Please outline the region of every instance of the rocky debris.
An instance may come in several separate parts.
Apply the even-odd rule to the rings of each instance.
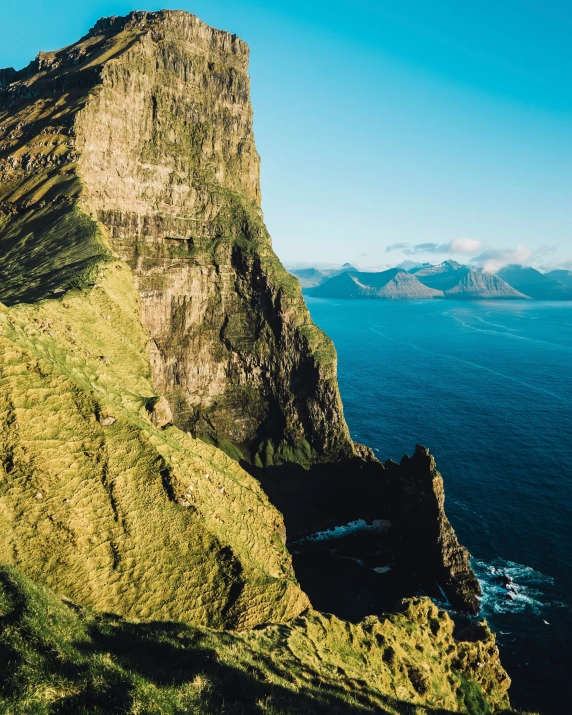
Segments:
[[[116,418],[112,416],[99,416],[99,421],[102,426],[109,426],[113,425],[116,421]]]
[[[147,402],[147,408],[152,424],[157,427],[161,428],[171,423],[173,419],[171,408],[168,401],[163,395],[157,398],[153,398]]]

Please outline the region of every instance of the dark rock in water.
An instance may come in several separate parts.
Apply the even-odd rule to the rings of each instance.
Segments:
[[[505,573],[495,575],[494,581],[503,585],[506,589],[511,588],[514,583],[513,579],[509,574]]]
[[[398,534],[398,547],[401,554],[422,577],[425,582],[433,579],[442,589],[453,606],[476,614],[479,610],[479,602],[477,597],[481,595],[481,587],[469,564],[469,553],[459,542],[444,510],[444,488],[442,476],[437,471],[434,458],[425,447],[418,444],[413,457],[404,457],[399,465],[390,462],[386,464],[389,474],[389,488],[393,496],[390,518]]]

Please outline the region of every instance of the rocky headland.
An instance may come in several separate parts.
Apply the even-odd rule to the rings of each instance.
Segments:
[[[68,634],[94,639],[94,652],[114,653],[117,669],[132,667],[111,636],[158,641],[151,655],[173,649],[173,631],[150,632],[132,622],[176,621],[196,629],[228,629],[257,653],[280,652],[278,671],[252,670],[248,662],[231,661],[233,670],[248,674],[264,697],[277,699],[277,683],[292,699],[284,712],[321,712],[314,693],[299,711],[293,704],[305,671],[312,684],[329,688],[330,712],[350,701],[400,713],[401,703],[468,713],[476,700],[489,710],[507,707],[508,678],[500,666],[493,635],[484,625],[464,635],[456,633],[449,616],[426,599],[395,603],[396,616],[350,624],[315,612],[293,565],[287,542],[357,520],[388,522],[390,547],[404,586],[399,597],[444,593],[453,606],[476,614],[481,590],[445,513],[443,483],[430,454],[422,446],[399,464],[378,462],[368,448],[351,442],[337,386],[335,350],[330,340],[312,323],[297,280],[286,272],[273,252],[260,207],[259,160],[254,143],[247,68],[249,48],[235,36],[213,29],[188,13],[164,11],[103,19],[77,43],[57,52],[41,53],[25,70],[0,70],[0,560],[9,567],[3,578],[3,617],[8,619],[13,702],[21,703],[26,657],[18,629],[53,614],[59,614],[32,644],[33,658],[46,658],[43,637],[79,663]],[[36,690],[38,708],[95,687],[84,667],[85,684],[67,684],[56,698],[48,659]],[[208,630],[211,646],[222,658],[232,659],[231,640]],[[125,679],[123,691],[158,699],[125,675],[107,674]],[[148,712],[132,695],[127,712]],[[395,276],[380,288],[390,292],[404,280]],[[361,658],[364,685],[357,685],[355,664]],[[117,623],[88,611],[116,613]],[[180,636],[187,643],[199,637],[189,629]],[[70,611],[47,588],[74,604]],[[255,712],[255,699],[236,712]],[[340,691],[327,679],[335,669]],[[210,700],[202,712],[219,712]],[[275,689],[259,689],[270,677]]]

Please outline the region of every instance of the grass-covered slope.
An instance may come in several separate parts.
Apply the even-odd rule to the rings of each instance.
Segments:
[[[66,293],[64,297],[0,309],[0,562],[16,564],[28,574],[80,603],[132,617],[170,619],[234,628],[249,627],[266,620],[292,618],[308,603],[294,579],[281,516],[270,504],[257,482],[222,452],[167,424],[169,416],[152,386],[146,334],[140,323],[138,301],[129,269],[121,262],[108,260],[93,268],[96,285]]]
[[[495,642],[485,626],[478,626],[461,641],[453,637],[453,621],[426,598],[408,602],[404,611],[382,622],[373,618],[355,626],[312,611],[286,625],[271,624],[247,633],[224,633],[172,622],[137,623],[109,614],[98,614],[65,601],[21,576],[14,568],[0,569],[0,659],[3,675],[0,686],[0,712],[13,715],[59,713],[144,713],[213,715],[259,713],[278,715],[387,713],[421,715],[461,712],[473,715],[502,711],[507,705],[506,692],[508,680],[499,664]]]

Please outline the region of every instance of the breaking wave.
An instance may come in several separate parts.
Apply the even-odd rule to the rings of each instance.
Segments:
[[[556,605],[544,591],[554,585],[554,579],[539,572],[528,566],[501,559],[497,559],[491,562],[487,562],[472,558],[471,565],[481,584],[483,594],[481,598],[481,607],[484,615],[491,614],[518,613],[527,611],[540,615],[546,607]]]
[[[390,522],[386,520],[375,520],[369,523],[362,519],[358,519],[347,524],[336,526],[331,529],[321,531],[299,539],[296,543],[300,543],[310,541],[326,541],[343,538],[351,534],[357,533],[381,531],[387,531],[390,527]]]

